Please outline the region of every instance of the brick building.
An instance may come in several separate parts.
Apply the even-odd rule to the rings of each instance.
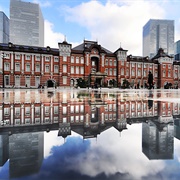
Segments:
[[[9,87],[33,88],[37,88],[40,84],[49,87],[73,87],[77,85],[78,80],[86,82],[86,86],[95,86],[103,87],[116,86],[121,87],[125,79],[129,82],[132,88],[138,87],[144,87],[147,82],[148,72],[151,71],[154,76],[155,87],[162,88],[168,83],[175,87],[179,86],[180,62],[174,60],[174,58],[164,53],[163,49],[159,49],[156,56],[151,59],[147,57],[127,55],[127,50],[122,49],[121,47],[114,52],[109,51],[94,41],[90,41],[84,40],[83,43],[73,48],[72,45],[66,42],[58,43],[59,48],[41,47],[16,45],[11,43],[5,44],[0,44],[0,87],[11,88]]]

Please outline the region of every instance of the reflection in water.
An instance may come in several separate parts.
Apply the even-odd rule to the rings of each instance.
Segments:
[[[126,93],[116,93],[93,91],[67,91],[47,92],[46,90],[40,91],[37,90],[33,91],[13,90],[15,91],[6,91],[0,94],[1,103],[0,108],[0,157],[1,167],[10,158],[10,177],[18,177],[39,172],[44,157],[43,153],[44,141],[44,131],[49,132],[49,131],[58,130],[57,136],[61,136],[65,138],[70,135],[72,131],[77,133],[85,139],[90,138],[95,138],[100,134],[110,128],[113,127],[120,132],[127,129],[127,124],[132,125],[136,123],[142,123],[142,150],[148,159],[173,159],[174,136],[179,139],[180,137],[180,127],[179,120],[174,122],[174,117],[178,120],[179,116],[180,106],[176,103],[172,103],[164,101],[156,101],[152,99],[155,97],[160,97],[160,94],[150,94],[141,92],[132,94]]]

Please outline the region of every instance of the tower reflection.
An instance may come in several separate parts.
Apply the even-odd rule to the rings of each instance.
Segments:
[[[95,91],[77,91],[79,90],[49,92],[45,90],[41,91],[37,90],[17,90],[9,91],[7,90],[0,93],[0,143],[0,153],[1,167],[10,158],[10,176],[13,177],[22,176],[26,174],[35,173],[40,169],[43,158],[44,136],[44,131],[49,132],[49,131],[58,130],[57,135],[65,138],[71,134],[71,131],[75,132],[81,135],[84,139],[89,138],[95,138],[103,132],[112,127],[113,127],[120,132],[127,129],[128,125],[132,125],[136,123],[142,123],[142,152],[150,159],[173,159],[174,134],[175,132],[175,137],[179,138],[180,130],[178,121],[173,120],[179,118],[180,107],[178,103],[172,103],[164,101],[155,101],[143,92],[131,94],[127,93],[119,93]],[[153,94],[153,96],[160,96],[160,94]],[[23,166],[23,173],[21,170]]]

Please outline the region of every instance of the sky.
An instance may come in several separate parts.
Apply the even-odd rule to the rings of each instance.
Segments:
[[[112,52],[116,51],[119,47],[128,50],[127,54],[142,56],[142,38],[143,26],[151,19],[161,19],[174,20],[175,28],[175,36],[174,38],[175,42],[180,39],[180,15],[179,11],[180,7],[180,0],[22,0],[28,2],[39,3],[45,22],[45,42],[44,47],[49,46],[53,48],[58,48],[58,42],[62,42],[65,39],[74,47],[80,44],[85,40],[97,41],[101,45]],[[10,0],[0,0],[0,11],[3,11],[9,18],[9,8]]]

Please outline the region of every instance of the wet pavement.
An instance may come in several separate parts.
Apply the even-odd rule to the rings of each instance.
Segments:
[[[80,89],[48,89],[40,90],[18,89],[14,90],[0,90],[0,180],[9,179],[35,179],[90,180],[116,180],[123,179],[133,180],[140,179],[145,180],[180,179],[180,95],[180,91],[176,89],[166,90],[141,90],[104,89],[92,90]]]

